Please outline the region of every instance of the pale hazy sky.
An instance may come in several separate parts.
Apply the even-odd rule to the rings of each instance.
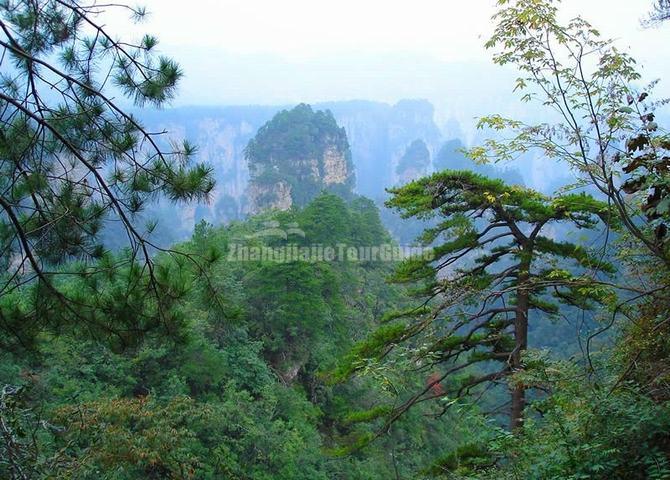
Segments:
[[[315,0],[139,0],[151,13],[151,17],[137,28],[115,18],[107,19],[109,26],[131,36],[147,31],[159,36],[162,52],[178,59],[187,73],[178,104],[220,104],[277,103],[364,98],[391,102],[403,97],[426,97],[438,102],[446,97],[462,103],[467,95],[471,101],[482,101],[475,92],[494,92],[507,87],[511,74],[490,66],[490,54],[482,46],[492,28],[491,18],[496,0],[450,0],[341,0],[328,2]],[[670,37],[670,24],[658,29],[641,29],[639,21],[650,7],[652,0],[565,0],[560,7],[565,17],[581,14],[606,36],[615,38],[643,64],[648,78],[670,78],[667,44]],[[670,92],[666,85],[661,91]]]

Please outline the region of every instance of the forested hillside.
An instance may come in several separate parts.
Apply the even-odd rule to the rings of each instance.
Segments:
[[[163,110],[177,94],[184,72],[176,61],[162,54],[153,35],[122,39],[109,29],[119,14],[136,24],[148,17],[143,7],[64,0],[0,0],[0,479],[250,479],[363,479],[670,479],[670,137],[663,123],[668,103],[642,75],[637,61],[580,16],[566,20],[561,3],[550,0],[497,0],[486,47],[497,66],[519,74],[511,92],[532,115],[519,119],[494,112],[473,122],[478,132],[472,145],[450,134],[458,125],[439,126],[433,105],[426,100],[323,102],[282,107],[210,107]],[[670,4],[657,0],[640,25],[661,27],[670,16]]]
[[[2,378],[8,385],[3,392],[3,420],[11,422],[17,432],[38,430],[37,438],[19,438],[12,446],[30,477],[95,478],[103,470],[107,478],[305,478],[390,478],[396,468],[403,475],[412,476],[459,438],[445,424],[434,424],[418,412],[392,429],[375,447],[350,457],[335,454],[357,430],[355,411],[370,409],[378,398],[388,396],[383,387],[368,379],[341,386],[329,385],[326,378],[342,355],[379,325],[385,310],[401,307],[408,300],[401,289],[388,287],[384,280],[391,270],[388,263],[335,261],[327,263],[306,261],[280,262],[248,259],[239,253],[243,248],[273,247],[316,243],[381,244],[389,241],[372,202],[359,198],[348,203],[333,195],[321,195],[301,210],[265,214],[221,229],[202,222],[190,242],[175,247],[188,254],[218,251],[223,260],[208,272],[207,283],[195,282],[181,306],[178,339],[151,335],[139,346],[121,351],[85,338],[85,331],[66,335],[44,334],[38,339],[40,354],[35,358],[7,352],[2,357]],[[302,227],[301,235],[261,235],[273,221],[282,229],[296,223]],[[212,290],[225,292],[225,301],[216,306],[210,297]],[[156,268],[174,270],[171,259],[157,258]],[[423,379],[419,374],[402,379],[403,384],[422,385]],[[188,267],[181,278],[191,278],[195,273]],[[11,465],[3,465],[3,475],[11,475]],[[27,409],[32,405],[41,405],[40,410]]]

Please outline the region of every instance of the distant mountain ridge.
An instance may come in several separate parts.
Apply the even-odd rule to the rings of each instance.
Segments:
[[[238,106],[182,107],[157,111],[143,110],[136,113],[152,131],[167,131],[166,139],[186,138],[198,146],[197,159],[213,165],[217,182],[210,204],[184,207],[177,218],[164,219],[159,213],[159,220],[170,223],[169,229],[175,240],[186,236],[201,218],[216,224],[244,218],[251,208],[248,190],[250,174],[244,151],[249,142],[263,125],[281,110],[293,108],[294,105],[283,106]],[[433,105],[425,100],[402,100],[394,105],[378,102],[361,100],[312,104],[313,110],[330,110],[338,124],[345,129],[350,146],[356,181],[354,189],[356,193],[378,200],[385,196],[385,188],[398,183],[397,166],[408,145],[417,140],[423,140],[433,156],[439,149],[443,137],[435,121]],[[157,206],[163,211],[168,205]]]
[[[338,126],[344,129],[351,154],[350,161],[354,170],[351,179],[354,192],[372,199],[381,207],[386,197],[385,189],[443,168],[470,168],[490,176],[504,176],[516,183],[523,183],[523,176],[513,170],[500,169],[494,166],[476,166],[457,151],[464,146],[461,140],[450,135],[460,131],[458,122],[452,120],[447,126],[446,135],[437,126],[434,106],[426,100],[408,99],[392,104],[363,100],[316,103],[310,106],[315,111],[330,111]],[[242,219],[259,210],[254,206],[265,187],[250,189],[251,172],[244,151],[261,128],[282,110],[293,109],[295,105],[282,106],[235,106],[181,107],[164,110],[143,110],[136,113],[151,131],[167,131],[164,141],[185,138],[198,146],[197,160],[209,163],[214,169],[217,184],[209,203],[176,207],[164,200],[147,212],[147,217],[158,219],[157,235],[166,242],[173,243],[187,238],[201,219],[216,225]],[[412,145],[421,149],[421,160],[417,164],[407,161]],[[289,191],[285,186],[276,191],[264,192],[272,197],[279,193],[281,203],[286,204]],[[399,238],[410,238],[397,230],[397,222],[389,220],[386,226]],[[393,215],[382,212],[384,219],[392,219]]]

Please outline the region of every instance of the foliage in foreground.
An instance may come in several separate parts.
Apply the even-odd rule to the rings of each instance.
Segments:
[[[58,331],[73,324],[88,325],[92,337],[109,340],[113,345],[125,344],[149,330],[164,327],[164,333],[178,327],[181,319],[174,313],[180,296],[172,297],[177,286],[155,271],[152,256],[157,248],[148,237],[153,227],[138,225],[136,215],[149,202],[161,195],[175,201],[206,200],[214,185],[210,166],[192,163],[194,147],[187,142],[170,146],[158,134],[150,132],[114,98],[121,94],[138,105],[165,105],[175,94],[182,72],[177,62],[156,53],[157,38],[147,35],[135,43],[116,38],[103,24],[106,10],[124,10],[137,22],[145,15],[144,9],[115,4],[86,4],[71,0],[5,0],[0,3],[0,159],[0,318],[1,348],[27,347],[42,330]],[[75,276],[93,284],[102,276],[113,276],[119,292],[132,290],[135,297],[124,303],[122,296],[78,296],[61,281]],[[127,255],[111,255],[101,240],[101,233],[110,222],[117,222],[123,232]],[[33,292],[18,302],[16,292],[29,284]],[[80,260],[84,266],[70,264]]]
[[[0,415],[12,442],[0,442],[0,477],[26,478],[75,478],[138,479],[142,478],[349,479],[393,478],[397,470],[401,476],[413,476],[441,452],[442,447],[466,431],[425,419],[419,411],[386,433],[379,443],[346,457],[334,453],[360,430],[350,411],[369,409],[386,391],[368,380],[341,386],[327,386],[321,372],[330,369],[352,343],[378,324],[381,313],[404,298],[401,290],[385,285],[389,264],[368,262],[313,262],[227,261],[234,244],[278,247],[294,242],[377,244],[389,241],[372,202],[359,198],[348,204],[336,196],[322,195],[301,211],[268,213],[220,230],[201,223],[190,243],[181,246],[182,251],[221,257],[209,276],[191,283],[181,314],[187,323],[178,342],[167,342],[159,335],[123,352],[114,352],[102,344],[79,339],[77,335],[41,335],[39,356],[3,354],[0,372],[2,383],[17,386],[2,397]],[[266,230],[268,221],[283,227],[298,223],[306,237],[264,237],[257,234]],[[209,294],[212,288],[227,291],[226,305],[213,304]],[[156,263],[168,270],[175,259],[163,256]],[[405,383],[421,382],[421,378],[407,378]]]

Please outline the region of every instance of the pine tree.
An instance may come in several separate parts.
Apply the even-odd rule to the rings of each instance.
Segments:
[[[3,0],[0,4],[0,63],[3,73],[0,83],[0,249],[4,273],[0,279],[0,327],[6,342],[27,342],[48,323],[56,328],[62,321],[86,324],[86,329],[100,329],[125,340],[148,327],[132,320],[143,316],[132,296],[144,307],[151,308],[152,323],[166,323],[175,285],[165,284],[151,257],[159,248],[149,240],[150,227],[140,228],[135,216],[147,202],[162,194],[175,201],[205,200],[214,185],[210,167],[191,162],[195,149],[191,144],[171,145],[143,127],[141,123],[114,100],[119,90],[137,105],[162,105],[174,96],[182,71],[173,60],[156,54],[157,38],[147,35],[135,44],[118,39],[102,25],[106,8],[126,9],[135,21],[145,16],[145,10],[121,5],[84,4],[73,0]],[[127,236],[128,253],[117,257],[108,253],[99,238],[108,221],[120,222]],[[67,279],[74,278],[90,281],[101,276],[119,277],[111,293],[116,305],[92,284],[94,294],[77,291]],[[62,266],[73,259],[82,263],[76,268]],[[114,315],[125,324],[114,328]]]
[[[549,197],[525,188],[513,186],[466,171],[444,171],[392,190],[388,206],[398,210],[406,218],[434,219],[436,226],[426,230],[420,240],[424,246],[434,246],[434,258],[423,256],[410,258],[400,265],[391,280],[412,286],[422,306],[388,316],[389,324],[356,349],[360,355],[350,363],[349,375],[364,363],[360,357],[383,359],[398,345],[409,346],[414,350],[413,365],[427,372],[438,370],[440,375],[430,376],[425,387],[392,409],[387,421],[392,422],[417,403],[436,398],[465,396],[479,386],[491,385],[507,379],[511,396],[511,426],[514,430],[522,424],[527,386],[521,380],[510,377],[523,371],[523,355],[528,346],[529,323],[541,315],[557,315],[567,308],[592,308],[610,292],[602,275],[613,271],[613,267],[577,244],[553,240],[545,232],[560,224],[577,229],[592,229],[608,218],[609,211],[606,205],[583,193]]]

